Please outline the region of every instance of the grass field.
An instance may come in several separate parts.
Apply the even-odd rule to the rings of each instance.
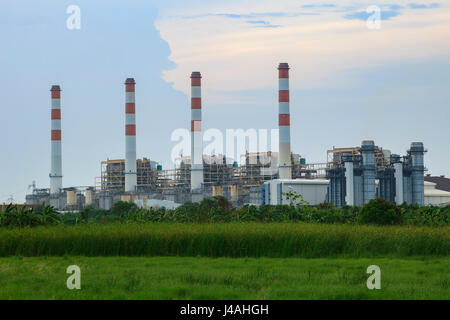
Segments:
[[[0,229],[0,299],[450,299],[450,257],[450,227],[384,226],[338,225],[296,223],[224,223],[204,224],[134,223],[126,224],[110,223],[105,225],[95,224],[70,226]],[[381,269],[381,290],[368,290],[366,286],[368,276],[366,272],[368,265],[378,265]],[[81,269],[81,290],[69,290],[66,286],[68,265],[78,265]]]
[[[375,258],[354,259],[244,258],[145,257],[66,257],[34,257],[28,258],[18,257],[0,258],[0,299],[450,299],[449,258],[419,258],[397,259]],[[66,268],[74,263],[81,268],[81,290],[67,290],[66,285],[67,276]],[[366,286],[367,277],[366,268],[374,263],[381,268],[381,290],[368,290]]]
[[[387,226],[337,225],[294,223],[228,223],[206,224],[132,223],[134,224],[115,224],[41,227],[18,229],[0,229],[0,257],[13,256],[150,256],[257,257],[281,258],[286,257],[318,258],[325,257],[395,257],[400,258],[412,256],[448,256],[450,252],[450,227]]]

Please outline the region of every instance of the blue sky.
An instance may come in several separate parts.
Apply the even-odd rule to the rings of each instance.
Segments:
[[[276,67],[279,62],[289,62],[291,66],[291,115],[293,151],[301,154],[310,162],[325,162],[327,149],[337,146],[353,146],[368,138],[387,149],[403,154],[412,141],[423,141],[428,149],[426,164],[432,174],[450,174],[448,145],[450,130],[448,126],[450,97],[450,10],[444,3],[424,1],[401,1],[361,3],[354,1],[325,2],[309,1],[191,1],[72,1],[0,1],[1,68],[0,89],[1,107],[0,144],[4,150],[0,172],[0,201],[5,201],[12,194],[17,201],[23,201],[27,186],[35,179],[39,187],[48,187],[50,164],[50,86],[59,83],[62,89],[63,127],[63,183],[65,187],[92,185],[100,172],[100,160],[123,158],[124,148],[124,81],[128,76],[136,78],[137,138],[138,157],[147,157],[171,168],[170,152],[175,143],[169,139],[175,129],[189,127],[189,75],[191,71],[201,71],[203,75],[203,111],[204,129],[277,128],[277,88]],[[378,4],[382,10],[382,29],[374,31],[367,29],[362,14],[370,4]],[[81,30],[66,29],[66,7],[76,4],[81,8]]]

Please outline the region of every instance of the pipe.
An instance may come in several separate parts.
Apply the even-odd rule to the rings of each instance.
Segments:
[[[345,201],[346,205],[354,206],[355,205],[354,196],[354,166],[353,159],[351,154],[345,156],[344,158],[346,186],[346,192]]]
[[[404,192],[403,188],[404,188],[403,167],[403,163],[400,162],[400,156],[396,155],[392,155],[391,158],[393,162],[394,169],[395,187],[395,203],[399,205],[403,203],[404,201]]]

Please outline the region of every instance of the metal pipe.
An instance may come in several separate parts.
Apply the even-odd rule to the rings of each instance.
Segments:
[[[404,201],[404,194],[403,186],[404,188],[403,167],[403,163],[400,162],[400,156],[396,155],[392,155],[391,157],[393,160],[395,184],[395,203],[399,205],[403,203]]]
[[[345,171],[346,191],[346,195],[345,200],[346,204],[351,206],[355,205],[354,198],[354,165],[351,153],[350,155],[346,155],[344,159],[345,163]]]

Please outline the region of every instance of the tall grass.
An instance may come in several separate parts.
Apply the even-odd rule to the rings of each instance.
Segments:
[[[419,256],[441,256],[448,255],[450,250],[450,227],[435,228],[406,226],[386,226],[382,227],[354,225],[329,225],[294,223],[252,223],[178,224],[153,223],[139,224],[111,224],[102,225],[56,226],[19,229],[0,229],[0,256],[54,256],[71,255],[94,256],[195,256],[218,257],[328,257],[332,256],[361,257],[391,256],[396,257]]]

